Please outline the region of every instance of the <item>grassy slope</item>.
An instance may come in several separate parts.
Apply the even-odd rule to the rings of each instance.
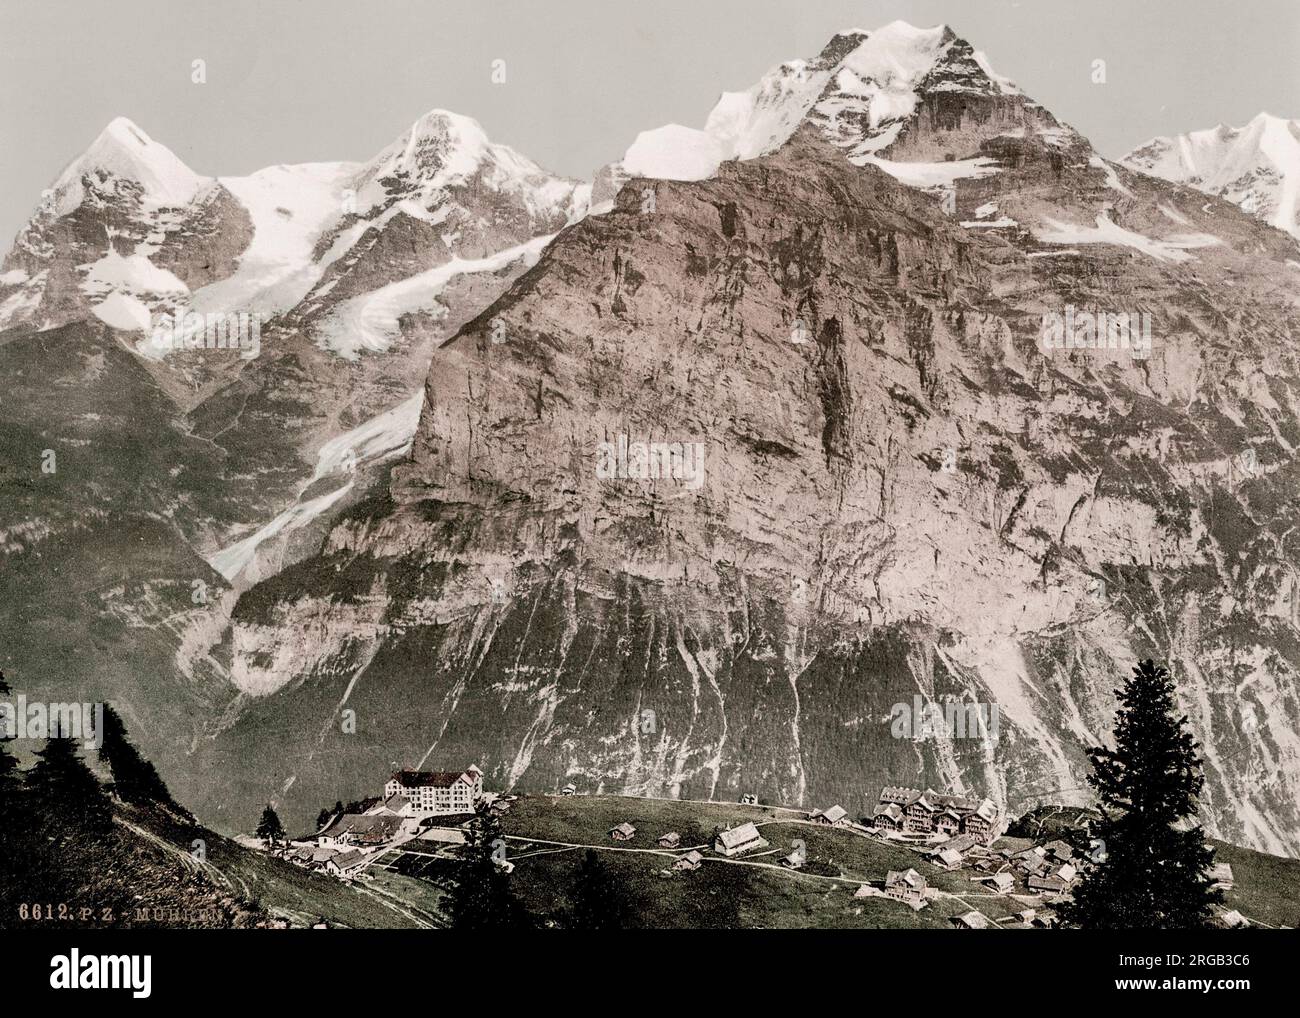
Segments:
[[[1231,864],[1236,885],[1225,893],[1226,907],[1238,910],[1248,918],[1273,926],[1300,927],[1300,860],[1274,856],[1213,840],[1216,861]]]
[[[502,822],[507,835],[513,836],[509,853],[516,865],[512,884],[532,911],[552,916],[568,907],[567,893],[584,853],[581,849],[567,850],[528,841],[561,841],[610,847],[600,857],[623,883],[639,925],[654,927],[735,927],[910,928],[946,926],[949,918],[974,907],[995,918],[1020,907],[1011,899],[988,897],[969,881],[969,874],[948,873],[931,866],[910,850],[841,831],[795,822],[801,813],[778,808],[616,797],[577,796],[564,798],[522,797]],[[745,857],[750,864],[724,861],[709,850],[700,870],[667,878],[660,874],[679,853],[619,852],[613,848],[656,849],[655,839],[669,831],[681,833],[683,849],[710,843],[714,825],[754,820],[771,848]],[[911,867],[922,873],[931,884],[964,898],[941,897],[920,912],[884,898],[853,898],[859,882],[882,882],[887,871]],[[839,875],[839,881],[783,870],[776,865],[797,837],[807,844],[807,870]],[[625,820],[638,828],[634,841],[616,846],[606,832]]]
[[[244,847],[201,828],[188,826],[166,812],[117,804],[113,829],[102,838],[76,844],[70,861],[73,872],[85,874],[85,883],[70,896],[71,914],[52,921],[24,919],[21,915],[0,917],[0,928],[101,927],[227,928],[264,926],[279,918],[301,927],[323,919],[332,925],[365,928],[412,928],[421,925],[374,897],[330,877],[301,870],[280,859]],[[191,849],[200,838],[206,851],[205,862],[197,861]],[[91,911],[82,917],[78,910],[88,907]]]

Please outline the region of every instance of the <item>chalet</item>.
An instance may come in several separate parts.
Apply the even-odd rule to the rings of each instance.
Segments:
[[[1065,892],[1068,886],[1066,882],[1055,876],[1041,876],[1035,875],[1028,878],[1027,885],[1030,890],[1050,894],[1061,894]]]
[[[576,794],[576,786],[570,783],[565,785],[561,790],[560,794],[563,796],[571,796]]]
[[[958,916],[954,917],[952,921],[957,928],[974,929],[987,929],[991,925],[988,919],[983,913],[973,910]]]
[[[714,844],[714,851],[727,857],[732,857],[747,852],[766,847],[769,843],[762,838],[753,822],[749,822],[719,832]]]
[[[796,850],[781,859],[781,865],[790,869],[800,869],[803,865],[805,861],[805,856],[801,851]]]
[[[693,871],[699,869],[704,857],[698,850],[692,850],[675,861],[673,869],[680,871]]]
[[[953,870],[959,868],[963,861],[963,857],[961,853],[949,848],[942,848],[935,856],[935,863],[948,870]]]
[[[867,884],[862,884],[854,893],[854,898],[862,898],[874,896],[875,891]]]
[[[996,858],[986,858],[975,861],[974,868],[978,871],[984,873],[994,872],[1003,865],[1002,861]]]
[[[679,847],[680,843],[680,835],[676,832],[670,832],[661,836],[657,841],[659,847],[667,849],[675,849]]]
[[[1237,910],[1230,910],[1219,913],[1218,920],[1225,928],[1231,929],[1248,927],[1250,925],[1248,920]]]
[[[814,822],[831,826],[845,826],[849,821],[847,810],[837,804],[824,811],[816,811],[811,818]]]
[[[892,803],[888,804],[882,804],[877,807],[872,819],[872,825],[877,829],[897,831],[901,830],[903,823],[903,816],[902,809],[898,804]]]
[[[482,773],[476,765],[461,772],[402,770],[394,773],[385,787],[385,797],[403,796],[409,800],[415,815],[420,817],[432,815],[463,814],[473,813],[475,801],[482,796]]]
[[[740,804],[749,805],[759,805],[758,795],[754,794],[742,794],[739,800]]]
[[[999,817],[997,808],[992,800],[985,798],[973,812],[964,815],[962,819],[962,829],[963,833],[971,834],[986,842],[990,842],[996,837]]]
[[[329,873],[340,876],[351,876],[366,860],[366,854],[356,850],[347,850],[336,853],[331,859],[327,861],[324,868]]]
[[[1032,923],[1037,914],[1036,910],[1032,908],[1028,908],[1015,913],[1015,918],[1019,921],[1028,924]]]
[[[1232,889],[1234,885],[1234,875],[1231,865],[1226,863],[1219,863],[1212,866],[1210,872],[1210,877],[1215,887],[1222,889]]]
[[[904,808],[904,827],[908,832],[919,833],[928,833],[933,831],[934,816],[939,808],[930,797],[929,791]]]
[[[934,818],[933,829],[937,834],[954,835],[961,829],[961,817],[956,811],[949,808],[938,813]]]
[[[982,879],[992,889],[996,892],[1002,894],[1009,894],[1014,888],[1015,884],[1014,877],[1009,873],[1004,871],[992,874]]]
[[[333,848],[304,846],[298,848],[288,855],[290,861],[302,866],[313,869],[323,869],[335,856],[339,854],[339,850]]]
[[[629,823],[624,822],[608,831],[611,837],[614,841],[626,842],[632,840],[636,832],[636,828]]]
[[[407,818],[383,813],[377,814],[344,814],[316,836],[320,847],[346,847],[351,846],[371,848],[383,845],[395,839],[411,821]]]
[[[888,871],[885,882],[885,892],[887,896],[906,903],[915,908],[920,908],[924,903],[926,887],[926,880],[912,868],[902,871]]]
[[[1074,880],[1077,875],[1077,868],[1068,863],[1061,866],[1056,870],[1054,875],[1061,880],[1067,883],[1067,884]]]
[[[1033,926],[1040,928],[1055,928],[1058,924],[1058,918],[1055,912],[1049,911],[1038,911],[1031,921]]]
[[[1067,843],[1059,839],[1050,842],[1043,846],[1052,857],[1062,863],[1068,862],[1074,857],[1074,849]]]

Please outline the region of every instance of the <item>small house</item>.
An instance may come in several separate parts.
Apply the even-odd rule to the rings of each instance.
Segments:
[[[636,829],[630,823],[624,822],[608,831],[611,837],[614,841],[624,842],[630,841],[635,837]]]
[[[677,849],[680,844],[680,835],[676,832],[670,832],[661,836],[657,841],[658,846],[665,849]]]
[[[872,818],[872,825],[879,830],[899,831],[903,824],[903,816],[902,809],[898,804],[890,803],[878,806]]]
[[[1030,890],[1050,894],[1062,894],[1067,888],[1066,882],[1055,876],[1039,876],[1035,875],[1028,878],[1027,884]]]
[[[917,909],[925,902],[926,880],[915,870],[910,868],[903,871],[888,871],[885,883],[885,892],[887,896],[906,903]]]
[[[824,811],[815,812],[810,818],[815,822],[831,826],[840,826],[848,820],[847,810],[837,804]]]
[[[935,855],[935,860],[937,864],[948,870],[953,870],[959,868],[963,861],[963,857],[961,853],[949,848],[943,848]]]
[[[736,827],[720,831],[714,843],[714,851],[727,857],[732,857],[747,852],[767,847],[768,843],[762,838],[753,822],[747,822]]]
[[[574,784],[570,783],[562,787],[560,794],[563,796],[570,796],[575,795],[577,790]]]
[[[953,917],[953,923],[957,928],[974,929],[987,929],[991,925],[988,919],[983,913],[973,910],[959,916]]]
[[[704,857],[698,850],[692,850],[675,861],[673,868],[678,871],[693,871],[699,869]]]
[[[1015,883],[1014,878],[1011,873],[1003,871],[992,874],[982,879],[986,884],[997,893],[1004,894],[1010,893],[1014,889]]]

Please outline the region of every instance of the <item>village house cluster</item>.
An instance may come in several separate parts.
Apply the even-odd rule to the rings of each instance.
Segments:
[[[432,840],[456,840],[452,830],[437,838],[436,818],[465,816],[474,812],[476,802],[483,797],[483,774],[477,766],[473,765],[462,771],[420,771],[404,769],[392,774],[380,797],[368,798],[355,805],[353,811],[336,814],[312,839],[291,842],[285,854],[290,861],[304,867],[350,879],[382,851],[418,837],[428,837]],[[508,802],[498,800],[492,805],[499,813],[510,807]]]
[[[978,799],[898,786],[886,786],[881,792],[871,818],[871,826],[881,833],[922,837],[967,835],[984,844],[991,844],[1002,831],[1004,821],[996,804],[989,798]]]

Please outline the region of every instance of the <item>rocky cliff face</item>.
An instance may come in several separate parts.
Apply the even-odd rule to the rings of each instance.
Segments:
[[[1300,847],[1294,580],[1288,548],[1296,440],[1295,245],[1226,203],[1115,167],[943,34],[938,48],[990,82],[954,101],[950,75],[919,67],[916,100],[874,149],[814,102],[775,116],[785,136],[696,181],[630,180],[609,212],[565,229],[527,274],[437,353],[410,461],[395,470],[390,488],[340,518],[319,554],[245,593],[233,615],[232,676],[246,694],[238,720],[199,755],[205,766],[246,775],[208,797],[213,809],[275,793],[302,815],[390,765],[479,760],[497,784],[545,789],[564,783],[667,795],[727,797],[748,790],[779,801],[855,806],[890,780],[985,790],[1014,810],[1042,799],[1084,798],[1082,747],[1107,736],[1115,685],[1141,655],[1168,660],[1207,755],[1206,822],[1228,839],[1293,853]],[[997,736],[895,738],[890,713],[915,698],[998,709]],[[1098,342],[1075,311],[1149,314],[1150,346]],[[1044,317],[1069,315],[1078,345],[1044,341]],[[869,99],[856,123],[884,123],[865,70],[852,88]]]

